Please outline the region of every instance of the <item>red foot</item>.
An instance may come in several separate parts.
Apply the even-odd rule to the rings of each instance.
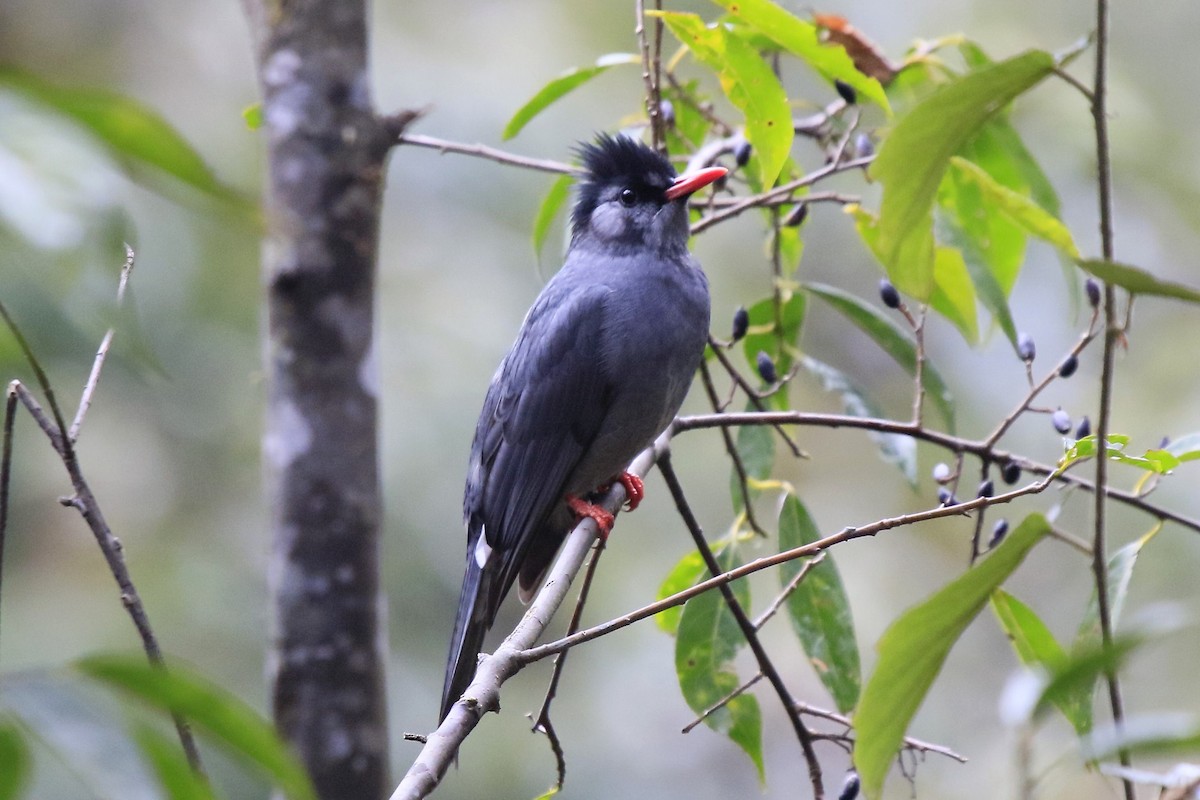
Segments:
[[[627,502],[626,506],[627,510],[632,511],[636,509],[644,497],[644,484],[642,479],[632,473],[624,472],[616,479],[621,483],[625,490],[627,495]]]
[[[601,507],[592,504],[572,495],[567,495],[566,500],[569,508],[579,519],[590,518],[595,521],[599,529],[602,540],[606,540],[614,523],[614,516]]]

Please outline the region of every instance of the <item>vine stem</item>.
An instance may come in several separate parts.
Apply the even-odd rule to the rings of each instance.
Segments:
[[[1111,159],[1107,121],[1107,77],[1109,34],[1109,0],[1097,0],[1095,71],[1091,106],[1095,131],[1101,249],[1103,258],[1110,262],[1114,256],[1113,231]],[[1093,569],[1102,642],[1106,648],[1111,645],[1113,632],[1108,592],[1106,533],[1106,489],[1108,478],[1108,458],[1098,457],[1096,463],[1094,506]],[[1110,429],[1116,346],[1123,332],[1118,321],[1115,286],[1105,281],[1104,292],[1105,329],[1100,387],[1100,403],[1097,426],[1097,440],[1102,443],[1106,441]],[[1105,673],[1114,726],[1119,730],[1124,726],[1124,706],[1116,667],[1110,667]],[[1122,781],[1126,800],[1137,800],[1134,785],[1127,776]],[[1119,754],[1120,763],[1127,768],[1131,766],[1130,753],[1123,748]]]

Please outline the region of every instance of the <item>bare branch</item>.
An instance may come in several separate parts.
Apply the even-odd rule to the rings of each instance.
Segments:
[[[464,144],[417,134],[402,134],[396,140],[396,144],[417,146],[437,150],[442,153],[452,153],[473,156],[509,165],[551,173],[560,174],[581,175],[581,170],[570,165],[552,160],[534,158],[517,155],[479,144]]]
[[[102,370],[115,333],[115,327],[110,327],[106,332],[97,351],[92,367],[82,393],[76,415],[69,428],[67,435],[71,442],[76,442],[85,416],[91,405],[92,399],[98,385]],[[128,281],[135,264],[135,252],[129,245],[125,244],[126,257],[118,279],[117,298],[117,309],[120,309],[123,303]]]

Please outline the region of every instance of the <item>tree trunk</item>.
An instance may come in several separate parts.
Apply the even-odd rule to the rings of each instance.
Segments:
[[[357,0],[246,1],[255,26],[267,148],[265,275],[267,416],[264,450],[273,544],[270,559],[273,637],[268,669],[276,724],[310,771],[321,799],[385,797],[387,789],[387,733],[378,566],[381,507],[377,446],[377,367],[373,342],[374,290],[383,167],[388,147],[388,133],[372,108],[367,71],[365,6]]]

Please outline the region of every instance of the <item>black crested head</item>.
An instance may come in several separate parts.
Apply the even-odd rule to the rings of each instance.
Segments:
[[[586,173],[579,187],[577,200],[572,213],[572,228],[577,232],[586,227],[601,198],[603,190],[616,186],[632,188],[644,197],[659,197],[675,180],[676,172],[667,159],[656,151],[638,141],[623,135],[612,136],[604,133],[598,135],[595,143],[582,143],[579,150]],[[659,202],[666,202],[665,197]]]

